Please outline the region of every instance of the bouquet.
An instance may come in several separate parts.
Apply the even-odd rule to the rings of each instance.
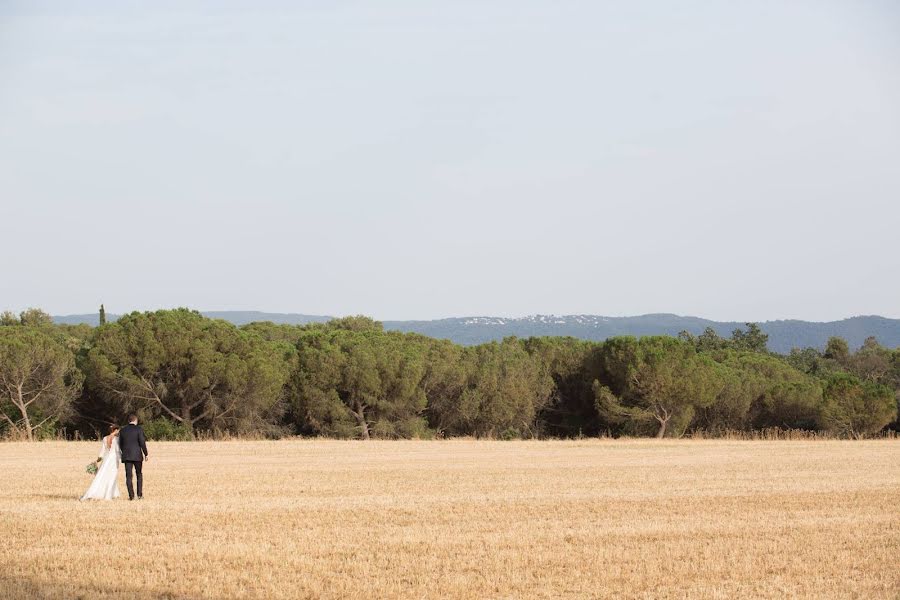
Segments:
[[[85,470],[88,474],[92,475],[96,475],[98,469],[97,464],[96,462],[92,462],[87,465],[87,466]]]

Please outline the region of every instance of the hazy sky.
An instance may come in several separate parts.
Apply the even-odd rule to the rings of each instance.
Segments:
[[[893,1],[653,2],[550,1],[354,2],[323,0],[304,2],[0,2],[0,310],[39,306],[55,314],[93,312],[102,301],[110,312],[184,305],[200,309],[247,309],[324,314],[366,313],[382,319],[545,313],[623,315],[666,312],[736,320],[791,318],[827,320],[865,313],[900,317],[900,9]]]

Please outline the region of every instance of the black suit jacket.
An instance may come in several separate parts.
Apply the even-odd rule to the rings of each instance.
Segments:
[[[144,431],[140,426],[129,424],[120,430],[119,435],[119,442],[121,453],[121,460],[124,462],[142,462],[145,456],[148,456]]]

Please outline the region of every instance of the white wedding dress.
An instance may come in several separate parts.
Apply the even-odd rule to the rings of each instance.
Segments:
[[[101,450],[99,456],[102,460],[90,486],[81,499],[111,500],[120,496],[117,484],[118,468],[121,461],[121,452],[117,436],[112,439],[109,449],[105,438],[101,443]]]

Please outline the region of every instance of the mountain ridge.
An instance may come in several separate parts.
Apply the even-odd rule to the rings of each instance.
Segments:
[[[683,330],[698,335],[707,327],[713,328],[720,336],[728,337],[734,329],[745,327],[745,322],[729,321],[715,321],[699,317],[675,315],[668,312],[624,317],[610,317],[599,315],[532,315],[521,317],[469,316],[429,320],[383,321],[385,329],[416,333],[450,340],[463,345],[477,344],[512,336],[567,336],[596,341],[619,335],[676,335]],[[882,345],[892,348],[900,347],[900,320],[873,315],[861,315],[835,321],[818,322],[790,319],[759,322],[761,329],[769,335],[769,350],[787,354],[792,348],[813,347],[822,349],[830,336],[843,337],[853,349],[859,347],[868,336],[875,336]],[[227,320],[237,325],[260,321],[300,325],[331,320],[331,316],[294,313],[273,313],[258,311],[200,311],[207,317]],[[53,316],[55,323],[98,325],[99,315],[89,314]],[[108,314],[108,320],[114,320],[120,316]]]

